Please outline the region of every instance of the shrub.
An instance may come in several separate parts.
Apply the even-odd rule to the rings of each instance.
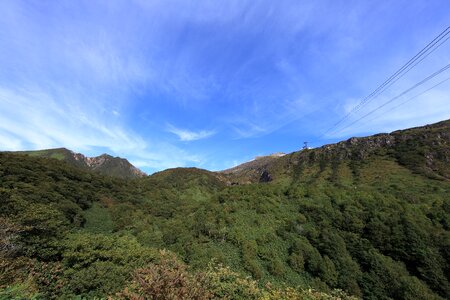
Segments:
[[[158,300],[197,299],[195,300],[211,299],[212,295],[203,285],[204,278],[202,274],[194,275],[188,273],[186,265],[182,263],[172,254],[166,251],[161,251],[161,260],[157,263],[151,264],[146,267],[135,270],[133,274],[133,279],[130,285],[122,292],[117,296],[124,299],[137,300],[151,299]]]

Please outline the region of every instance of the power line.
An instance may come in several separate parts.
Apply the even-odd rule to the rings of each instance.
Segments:
[[[344,119],[351,115],[354,112],[360,109],[363,105],[371,100],[383,92],[394,83],[397,81],[419,63],[422,61],[444,43],[449,39],[446,39],[436,47],[433,50],[432,48],[438,43],[446,36],[450,33],[450,27],[448,27],[442,32],[425,47],[389,78],[373,92],[365,98],[346,115]],[[421,58],[424,54],[425,56]],[[421,59],[417,61],[420,57]],[[431,49],[431,51],[427,53]]]
[[[434,39],[424,48],[417,54],[412,58],[400,69],[395,73],[370,95],[369,94],[369,98],[372,95],[371,99],[367,99],[364,103],[364,100],[356,107],[352,110],[358,110],[363,104],[368,102],[379,94],[381,93],[403,76],[438,48],[450,38],[448,37],[441,43],[436,47],[432,48],[437,44],[446,36],[450,33],[450,27],[448,27]],[[429,49],[433,49],[430,52],[426,53]],[[377,92],[381,87],[383,90]],[[417,61],[422,55],[423,57],[418,61]],[[403,74],[399,74],[403,72]]]
[[[450,64],[449,64],[444,67],[430,75],[421,81],[394,97],[389,100],[371,111],[354,121],[348,125],[342,128],[338,131],[337,132],[341,131],[351,126],[370,115],[392,102],[396,100],[409,92],[414,89],[430,80],[445,71],[450,68]]]
[[[372,98],[365,102],[365,104],[369,103],[371,101],[382,93],[396,82],[404,76],[412,69],[416,66],[436,50],[449,39],[450,39],[450,36],[447,37],[447,38],[436,47],[431,50],[427,53],[418,61],[413,64],[413,65],[406,68],[404,73],[400,75],[392,81],[380,91],[373,96]],[[359,110],[362,106],[357,109],[355,110]]]
[[[392,111],[405,104],[415,99],[433,89],[437,87],[450,80],[450,77],[447,77],[447,78],[443,80],[429,88],[402,102],[397,105],[386,111],[386,113]],[[369,122],[370,122],[380,117],[381,116],[376,116],[376,117],[371,119]]]
[[[422,61],[433,52],[437,49],[450,38],[450,36],[443,41],[442,41],[450,32],[450,26],[449,26],[430,42],[421,50],[377,88],[373,92],[367,96],[357,105],[341,119],[325,132],[322,136],[323,136],[334,129],[340,124],[347,119],[350,115],[359,110],[366,104],[372,100],[377,97],[401,78],[405,75],[413,68]]]

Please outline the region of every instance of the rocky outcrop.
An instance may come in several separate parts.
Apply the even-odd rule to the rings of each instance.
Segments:
[[[272,177],[268,171],[266,170],[264,170],[261,175],[259,181],[260,182],[268,182],[272,181]]]
[[[74,159],[84,164],[88,168],[93,171],[102,173],[118,177],[128,178],[141,177],[146,176],[146,174],[134,166],[126,159],[118,157],[114,157],[107,154],[103,154],[99,156],[93,157],[87,157],[79,153],[75,153],[71,151]]]

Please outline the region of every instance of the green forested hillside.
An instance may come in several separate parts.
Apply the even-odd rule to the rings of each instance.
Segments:
[[[450,299],[450,194],[449,121],[431,126],[361,139],[354,139],[334,145],[298,152],[275,159],[261,169],[247,170],[243,173],[215,173],[197,169],[171,169],[144,178],[129,180],[117,179],[87,172],[50,158],[40,158],[8,153],[0,153],[0,232],[1,238],[0,299],[20,295],[30,298],[111,297],[121,299],[169,298],[202,299],[220,298],[237,299],[322,299],[346,298],[343,293],[364,299]],[[261,172],[270,174],[271,182],[259,183]],[[256,182],[242,185],[235,183]]]

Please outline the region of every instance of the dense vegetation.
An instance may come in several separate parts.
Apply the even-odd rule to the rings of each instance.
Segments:
[[[50,158],[40,158],[8,153],[0,153],[0,298],[30,298],[111,297],[122,299],[173,299],[218,299],[330,299],[347,297],[339,289],[350,295],[370,299],[450,299],[450,199],[448,126],[438,130],[434,127],[397,134],[403,137],[392,146],[374,146],[372,141],[335,147],[332,152],[319,149],[302,151],[283,158],[267,169],[273,178],[271,182],[228,186],[229,177],[197,169],[171,169],[142,179],[126,180],[90,173]],[[438,133],[444,140],[435,139]],[[429,144],[429,138],[438,142]]]

